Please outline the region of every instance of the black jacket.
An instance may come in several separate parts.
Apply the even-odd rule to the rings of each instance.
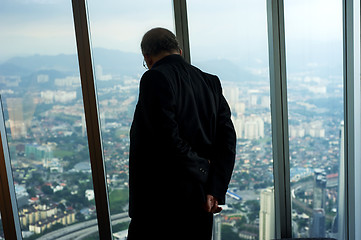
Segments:
[[[233,125],[231,121],[231,112],[222,92],[221,84],[217,76],[208,74],[185,62],[180,55],[170,55],[160,60],[141,77],[139,97],[130,133],[130,183],[130,217],[140,216],[146,214],[151,206],[161,206],[157,211],[166,210],[176,204],[189,205],[200,204],[205,201],[206,194],[211,194],[219,199],[220,204],[224,204],[225,196],[234,166],[235,156],[236,137]]]

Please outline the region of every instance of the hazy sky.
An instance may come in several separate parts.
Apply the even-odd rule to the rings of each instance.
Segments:
[[[188,0],[188,13],[192,53],[193,57],[206,59],[210,57],[223,58],[237,58],[237,55],[252,54],[263,56],[267,56],[266,0],[260,0]],[[0,0],[0,62],[10,57],[18,55],[76,53],[71,4],[71,0]],[[113,0],[88,0],[92,39],[93,46],[132,52],[139,52],[139,42],[144,32],[152,27],[161,26],[174,30],[172,0],[129,0],[125,1]],[[327,42],[342,41],[341,0],[285,0],[286,37],[288,41],[298,42],[306,41]]]

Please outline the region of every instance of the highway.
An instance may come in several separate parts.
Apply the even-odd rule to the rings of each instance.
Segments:
[[[37,239],[40,240],[52,240],[56,239],[61,240],[80,240],[89,235],[96,233],[98,230],[97,222],[96,218],[91,220],[87,221],[68,226],[65,227],[46,234]],[[117,214],[111,216],[112,224],[113,225],[121,223],[130,221],[130,219],[127,212],[123,213]],[[244,190],[237,193],[245,199],[242,200],[255,200],[259,198],[259,194],[255,194],[253,190]],[[292,203],[300,207],[309,214],[312,214],[312,209],[308,207],[302,202],[296,199],[292,195]],[[301,187],[305,187],[312,188],[313,186],[313,180],[310,181],[296,184],[292,186],[292,194],[294,194],[294,191]],[[330,182],[327,187],[335,186],[335,181]],[[326,218],[330,219],[330,216],[326,215]]]
[[[75,239],[79,240],[98,231],[97,221],[96,219],[92,219],[92,220],[87,221],[68,226],[54,231],[46,234],[37,239],[40,240],[52,240],[56,239],[61,240],[66,240]],[[123,213],[117,214],[111,216],[112,224],[113,225],[124,222],[126,222],[130,221],[130,219],[127,212]]]

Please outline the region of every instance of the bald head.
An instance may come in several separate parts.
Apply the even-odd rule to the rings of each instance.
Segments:
[[[180,50],[179,43],[174,34],[170,31],[164,28],[154,28],[150,30],[149,30],[143,37],[141,44],[141,49],[144,56],[155,56],[166,53],[180,52]]]

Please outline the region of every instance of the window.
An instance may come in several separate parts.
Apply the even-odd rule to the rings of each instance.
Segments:
[[[337,235],[343,231],[338,223],[343,222],[343,206],[345,202],[344,189],[339,187],[344,180],[343,138],[343,70],[342,53],[343,49],[342,36],[342,1],[336,0],[328,1],[324,0],[306,1],[285,1],[285,27],[286,47],[289,120],[289,144],[291,176],[292,216],[293,233],[294,237],[332,237],[342,239],[342,235]]]
[[[128,184],[129,170],[128,166],[129,150],[129,132],[138,96],[139,81],[142,75],[146,70],[143,66],[143,58],[141,54],[140,43],[145,32],[155,27],[165,27],[174,32],[174,22],[172,12],[172,1],[116,1],[112,0],[100,1],[90,0],[88,3],[91,40],[96,83],[103,144],[110,204],[111,216],[120,214],[127,218],[128,208]],[[116,234],[127,229],[129,222],[121,223],[113,222],[113,233]]]
[[[188,1],[189,30],[192,64],[210,73],[218,75],[222,82],[224,94],[232,110],[232,116],[237,135],[237,152],[235,168],[227,196],[226,206],[219,216],[215,216],[215,225],[216,239],[269,239],[274,238],[275,219],[274,204],[273,175],[272,140],[271,134],[270,89],[268,63],[266,4],[265,0],[249,1],[228,0],[226,1],[207,1],[207,5],[202,1]]]
[[[83,236],[90,232],[97,232],[97,224],[94,199],[93,184],[91,174],[87,138],[76,51],[71,4],[60,1],[32,1],[2,1],[0,9],[0,49],[1,53],[0,66],[0,92],[3,101],[6,127],[17,200],[18,209],[23,238],[36,238],[45,234],[51,239],[55,239],[61,236]],[[76,225],[86,220],[87,232],[80,234],[79,230],[84,230],[84,225]],[[72,225],[71,234],[69,230],[68,225]]]

